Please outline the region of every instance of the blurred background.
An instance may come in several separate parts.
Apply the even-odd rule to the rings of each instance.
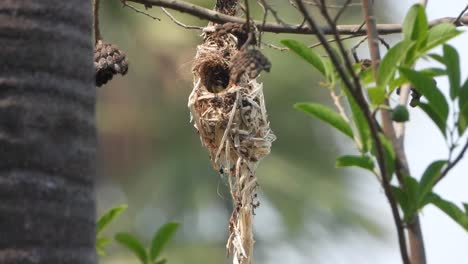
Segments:
[[[111,207],[124,203],[130,206],[104,233],[110,236],[119,231],[129,232],[148,243],[159,226],[168,221],[176,221],[182,224],[176,236],[163,253],[170,263],[230,263],[225,254],[228,222],[231,210],[231,201],[225,182],[211,166],[207,151],[201,147],[199,138],[189,120],[187,98],[192,89],[191,67],[197,46],[201,42],[200,31],[185,29],[176,25],[156,7],[146,11],[161,19],[161,22],[137,13],[115,0],[101,0],[101,30],[105,41],[116,44],[126,53],[130,63],[129,73],[124,77],[116,77],[108,84],[98,89],[97,122],[100,140],[99,178],[97,188],[98,216]],[[320,80],[311,67],[291,53],[265,47],[263,51],[273,64],[271,72],[260,77],[264,84],[267,107],[272,129],[278,138],[273,144],[272,153],[261,162],[257,174],[259,180],[261,205],[255,218],[256,263],[399,263],[400,259],[395,232],[388,204],[375,178],[364,171],[335,169],[335,157],[341,154],[356,153],[352,145],[325,125],[291,108],[295,102],[310,101],[332,104],[327,90],[319,85]],[[421,217],[428,250],[429,263],[465,263],[461,259],[467,259],[466,247],[468,241],[466,233],[449,219],[433,208],[428,208]],[[412,110],[407,140],[408,152],[414,175],[420,175],[430,161],[446,156],[445,144],[421,111]],[[456,202],[467,201],[468,178],[462,176],[466,161],[435,191]],[[396,6],[394,1],[375,1],[380,23],[402,21],[405,12],[414,1],[400,0]],[[446,16],[457,16],[467,1],[453,0],[449,8],[438,1],[429,1],[428,13],[430,19]],[[113,242],[108,248],[108,256],[101,257],[100,264],[127,264],[138,263],[136,258]],[[292,23],[301,23],[297,12],[284,0],[269,1],[285,20]],[[313,44],[317,41],[313,36],[279,35],[266,33],[262,40],[278,46],[281,39],[292,38]],[[362,23],[360,6],[350,7],[341,20],[341,24],[358,24]],[[186,24],[204,26],[208,22],[172,11],[170,12]],[[190,2],[209,8],[213,8],[214,0],[190,0]],[[253,13],[258,20],[262,17],[261,9],[252,2]],[[468,40],[465,34],[453,43],[459,47]],[[460,50],[462,65],[466,68],[467,51]],[[365,45],[360,51],[362,58],[367,56]],[[400,36],[385,37],[390,43]],[[345,42],[351,46],[360,38]],[[330,4],[341,4],[345,1],[329,1]]]

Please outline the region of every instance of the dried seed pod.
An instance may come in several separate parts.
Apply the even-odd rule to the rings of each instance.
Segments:
[[[250,79],[254,79],[259,75],[262,70],[269,72],[271,67],[271,63],[260,51],[255,49],[247,50],[240,51],[233,57],[231,61],[230,74],[230,82],[236,84],[240,81],[242,75],[247,74]]]
[[[421,95],[415,88],[411,87],[411,95],[410,106],[412,107],[416,107],[420,101]]]
[[[118,47],[112,44],[99,40],[95,46],[94,60],[95,72],[95,78],[96,86],[101,86],[111,80],[115,74],[125,75],[128,70],[128,64],[127,59],[125,53],[118,49]]]

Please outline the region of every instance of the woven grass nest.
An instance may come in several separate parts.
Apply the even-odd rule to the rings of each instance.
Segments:
[[[191,119],[200,136],[202,145],[209,151],[212,164],[214,169],[227,175],[234,208],[229,225],[229,238],[227,244],[228,255],[233,255],[233,263],[244,264],[252,263],[254,242],[252,228],[252,222],[255,208],[259,205],[256,193],[258,185],[255,173],[257,166],[261,159],[270,153],[271,146],[275,138],[268,121],[263,92],[263,85],[256,79],[262,70],[269,70],[270,64],[266,58],[256,49],[247,47],[243,42],[248,41],[246,35],[242,35],[245,25],[237,25],[228,23],[223,25],[211,25],[206,27],[202,35],[204,43],[198,46],[193,68],[194,86],[188,101],[188,106],[191,112]]]

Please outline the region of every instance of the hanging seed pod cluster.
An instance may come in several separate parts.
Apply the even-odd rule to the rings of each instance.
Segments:
[[[259,51],[243,44],[249,40],[249,32],[256,30],[244,24],[227,23],[222,25],[210,25],[206,27],[202,35],[204,42],[198,46],[193,66],[194,86],[188,101],[188,106],[191,112],[191,119],[200,136],[202,145],[207,149],[214,169],[227,175],[234,206],[229,225],[229,238],[227,244],[228,254],[233,255],[233,262],[237,264],[252,264],[254,242],[252,229],[254,210],[259,204],[256,193],[258,186],[255,172],[258,164],[262,158],[269,154],[272,143],[275,137],[269,125],[265,104],[262,84],[256,79],[262,70],[269,71],[271,65],[267,58]],[[250,44],[255,43],[250,37]]]

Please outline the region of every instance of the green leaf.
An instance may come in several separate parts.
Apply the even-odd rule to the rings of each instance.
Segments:
[[[433,109],[429,104],[421,102],[418,102],[417,105],[419,107],[427,114],[439,129],[445,138],[446,134],[446,121],[436,112]]]
[[[461,87],[461,88],[459,96],[459,109],[463,109],[467,104],[468,106],[468,79],[466,79],[464,83]]]
[[[394,172],[395,170],[395,160],[396,156],[393,147],[392,143],[387,139],[383,133],[379,133],[379,137],[384,149],[385,160],[386,160],[387,173],[389,177],[389,180],[391,180]]]
[[[459,115],[458,126],[458,130],[460,137],[464,132],[468,126],[468,79],[467,79],[462,86],[460,90],[459,99],[459,108],[460,110]]]
[[[424,200],[426,196],[432,192],[432,189],[437,180],[440,175],[442,168],[446,165],[447,161],[445,160],[438,160],[440,161],[435,161],[430,164],[424,172],[419,184],[420,185],[419,190],[419,205]]]
[[[304,112],[312,116],[316,117],[334,127],[345,134],[351,138],[353,138],[353,133],[351,128],[347,122],[337,113],[330,109],[325,106],[319,104],[313,103],[298,103],[294,105],[295,108]]]
[[[143,264],[147,264],[148,262],[148,256],[145,248],[141,242],[133,236],[131,234],[125,233],[119,233],[115,235],[115,240],[117,241],[135,254],[140,260]]]
[[[374,105],[380,105],[383,103],[384,103],[386,97],[385,88],[379,87],[374,87],[367,89],[367,90],[371,103]]]
[[[407,68],[400,67],[400,73],[411,82],[417,91],[424,96],[425,96],[428,101],[429,105],[433,112],[437,114],[444,123],[446,122],[448,116],[449,110],[448,104],[444,96],[441,91],[437,88],[436,84],[433,79],[427,76],[423,73],[418,72],[411,69]],[[444,133],[445,136],[445,130]]]
[[[420,52],[424,53],[440,45],[445,43],[449,40],[455,37],[463,32],[456,29],[456,27],[451,23],[443,23],[436,25],[433,27],[428,31],[427,40],[423,50]]]
[[[443,55],[446,62],[447,72],[449,78],[450,88],[450,96],[453,101],[457,96],[459,92],[461,79],[460,66],[459,55],[456,49],[449,45],[444,45],[443,48]]]
[[[462,136],[467,128],[468,126],[468,104],[464,104],[466,105],[460,111],[458,119],[458,124],[457,122],[459,136]]]
[[[119,215],[124,211],[125,211],[128,206],[126,204],[122,204],[111,209],[101,216],[97,222],[97,235]]]
[[[432,193],[429,195],[431,199],[431,203],[433,204],[445,213],[461,226],[467,231],[468,231],[468,215],[463,212],[460,208],[451,202],[443,199],[438,195],[434,193]]]
[[[404,59],[407,54],[408,49],[414,45],[414,41],[407,40],[403,40],[394,46],[386,53],[381,62],[378,69],[378,75],[377,86],[385,90],[386,87],[394,77],[395,73],[400,62],[404,60]]]
[[[432,53],[433,54],[428,54],[427,56],[440,63],[441,64],[445,65],[446,63],[445,58],[442,56],[438,54]]]
[[[417,212],[420,207],[419,206],[420,204],[418,200],[419,194],[419,185],[417,181],[413,178],[409,176],[405,176],[403,179],[404,185],[404,192],[406,193],[407,199],[407,210],[405,213],[404,217],[404,221],[407,223],[411,221]]]
[[[320,55],[319,55],[314,51],[313,50],[302,43],[295,40],[287,39],[286,40],[282,40],[281,43],[290,49],[295,53],[311,64],[313,66],[324,76],[326,76],[326,73],[324,64],[322,59]]]
[[[110,238],[104,237],[98,237],[96,240],[96,250],[99,255],[104,256],[106,255],[105,246],[106,246],[111,242]]]
[[[350,106],[352,113],[352,117],[354,124],[358,130],[361,146],[361,152],[366,153],[371,149],[372,142],[370,129],[365,116],[363,112],[354,99],[347,90],[344,90]]]
[[[368,156],[359,156],[349,155],[345,155],[338,158],[337,157],[336,163],[336,167],[345,167],[354,166],[366,169],[372,171],[373,171],[374,167],[374,161]]]
[[[405,40],[412,40],[420,42],[424,41],[428,32],[428,26],[427,17],[425,13],[425,8],[420,4],[416,4],[411,7],[406,16],[403,25],[403,32]]]
[[[153,238],[151,243],[150,254],[150,260],[153,262],[157,259],[163,248],[169,241],[175,233],[179,226],[179,223],[171,222],[169,222],[162,226],[156,233]]]
[[[418,71],[420,72],[427,76],[432,78],[440,76],[446,75],[446,70],[441,68],[428,68]]]
[[[395,186],[391,186],[392,191],[396,200],[400,206],[404,214],[406,215],[409,209],[408,198],[407,194],[399,187]]]

